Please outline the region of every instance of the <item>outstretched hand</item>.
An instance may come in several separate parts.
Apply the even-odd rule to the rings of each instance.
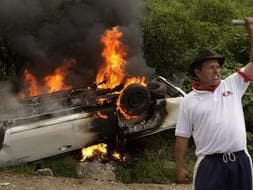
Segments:
[[[249,17],[245,18],[245,27],[248,33],[250,41],[251,46],[250,59],[252,62],[253,58],[253,17]]]
[[[248,32],[250,39],[253,40],[253,17],[248,17],[246,18],[245,19],[245,26]]]

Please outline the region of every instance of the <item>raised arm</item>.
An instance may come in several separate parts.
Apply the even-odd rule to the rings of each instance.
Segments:
[[[177,136],[176,138],[175,153],[176,165],[176,169],[177,179],[179,183],[190,183],[192,179],[192,177],[190,173],[185,169],[185,156],[187,151],[189,139],[183,137]]]
[[[245,18],[246,23],[245,26],[246,30],[247,30],[250,42],[250,47],[251,45],[250,52],[250,59],[249,63],[245,66],[245,70],[244,71],[248,77],[249,76],[252,80],[253,78],[253,17],[247,17],[249,18]]]

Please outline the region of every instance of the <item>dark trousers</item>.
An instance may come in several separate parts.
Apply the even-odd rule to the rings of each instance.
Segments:
[[[195,181],[195,190],[252,190],[252,170],[249,157],[243,150],[238,152],[221,154],[216,154],[205,156],[205,158],[201,161],[197,170]]]

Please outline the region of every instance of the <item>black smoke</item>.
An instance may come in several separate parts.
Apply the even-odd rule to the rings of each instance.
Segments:
[[[67,79],[69,84],[75,87],[90,85],[94,80],[98,69],[102,63],[101,52],[103,47],[100,42],[100,38],[105,30],[117,25],[123,33],[123,42],[128,50],[128,55],[127,59],[128,63],[127,70],[130,75],[140,75],[149,76],[154,71],[147,66],[143,57],[142,46],[142,33],[140,24],[143,17],[142,5],[140,0],[0,0],[0,36],[7,36],[16,52],[24,58],[25,62],[25,67],[40,80],[45,76],[53,72],[55,68],[61,65],[65,59],[75,58],[76,63],[71,69]]]

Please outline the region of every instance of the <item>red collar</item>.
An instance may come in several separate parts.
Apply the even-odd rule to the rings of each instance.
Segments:
[[[214,91],[219,85],[219,84],[216,86],[211,86],[207,88],[202,88],[200,87],[200,83],[198,82],[193,82],[192,84],[192,88],[198,90],[203,91],[207,91],[214,92]]]

